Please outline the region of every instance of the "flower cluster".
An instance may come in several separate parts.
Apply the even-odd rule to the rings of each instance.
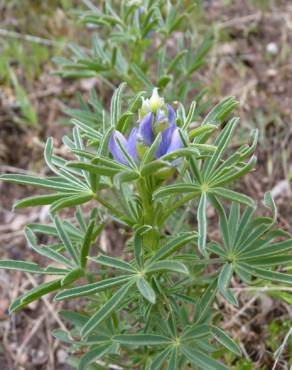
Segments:
[[[161,135],[160,142],[155,153],[155,158],[159,158],[182,147],[183,146],[175,119],[175,112],[173,108],[164,102],[164,99],[159,96],[157,87],[153,91],[152,96],[148,99],[144,99],[139,114],[139,126],[132,129],[127,140],[118,130],[114,131],[109,142],[109,150],[115,160],[125,165],[129,165],[128,160],[122,150],[121,145],[125,149],[131,158],[137,163],[139,163],[147,149],[151,146],[158,135]]]

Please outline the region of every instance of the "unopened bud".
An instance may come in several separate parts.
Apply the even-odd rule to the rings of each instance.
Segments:
[[[149,105],[152,112],[155,113],[158,109],[163,107],[164,103],[164,99],[159,96],[158,92],[158,88],[154,88],[151,96],[149,100]]]

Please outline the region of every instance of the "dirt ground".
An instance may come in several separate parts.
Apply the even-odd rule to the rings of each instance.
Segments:
[[[224,96],[235,95],[240,103],[238,113],[242,118],[237,140],[244,140],[249,129],[256,127],[260,129],[260,142],[256,153],[258,158],[257,171],[245,177],[237,186],[260,201],[265,191],[272,190],[279,210],[279,224],[292,234],[292,195],[290,186],[292,179],[292,2],[288,0],[261,0],[239,1],[210,0],[204,2],[204,13],[200,15],[200,22],[213,25],[215,32],[215,44],[209,56],[208,64],[197,76],[209,89],[214,103]],[[99,80],[64,81],[59,77],[50,75],[51,63],[44,63],[42,72],[33,82],[28,91],[30,99],[37,110],[40,124],[36,127],[14,124],[12,119],[20,113],[13,90],[10,86],[0,85],[0,173],[36,173],[42,175],[49,173],[42,159],[45,138],[53,135],[60,154],[64,152],[61,142],[62,135],[69,130],[67,126],[59,123],[65,119],[61,104],[76,105],[74,94],[79,91],[86,96],[90,87],[99,87]],[[37,284],[36,278],[30,275],[0,270],[0,370],[60,370],[71,369],[65,364],[66,353],[62,344],[51,337],[51,329],[64,325],[55,313],[62,308],[62,302],[55,303],[48,297],[9,317],[7,310],[10,302],[27,289]],[[264,291],[252,292],[239,288],[240,305],[238,309],[220,302],[224,311],[224,327],[240,340],[245,360],[234,369],[272,369],[275,361],[273,354],[283,341],[292,323],[292,294],[284,291],[280,298],[277,292],[271,294]],[[23,226],[30,222],[47,222],[48,210],[46,206],[13,212],[12,205],[18,198],[34,194],[34,189],[0,182],[0,258],[27,259],[36,262],[36,256],[27,248],[23,234]],[[275,369],[288,369],[289,355],[287,345]],[[115,228],[111,227],[103,237],[109,245],[116,244]]]

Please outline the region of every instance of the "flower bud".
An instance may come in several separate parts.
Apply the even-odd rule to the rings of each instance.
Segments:
[[[165,103],[164,104],[164,99],[159,96],[158,92],[158,88],[154,88],[152,94],[150,98],[146,99],[142,97],[142,105],[139,112],[139,118],[140,120],[144,118],[148,113],[153,112],[151,113],[156,113],[158,109],[164,107]]]
[[[149,100],[149,104],[150,108],[153,113],[156,113],[158,109],[163,107],[164,105],[164,99],[159,96],[158,92],[158,88],[154,88],[151,96]]]

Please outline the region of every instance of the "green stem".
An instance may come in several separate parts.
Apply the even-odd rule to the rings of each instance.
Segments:
[[[152,193],[148,190],[150,190],[147,186],[147,184],[145,180],[145,178],[141,178],[138,183],[138,190],[142,201],[143,209],[143,220],[144,224],[153,226],[153,216],[154,216],[153,212],[152,197]]]
[[[138,190],[141,200],[142,200],[143,216],[141,225],[148,225],[152,226],[152,230],[146,233],[143,239],[144,245],[148,252],[150,253],[157,249],[159,243],[159,239],[157,233],[157,226],[155,223],[155,215],[152,196],[152,189],[150,185],[150,181],[147,181],[147,178],[143,177],[138,182]]]

